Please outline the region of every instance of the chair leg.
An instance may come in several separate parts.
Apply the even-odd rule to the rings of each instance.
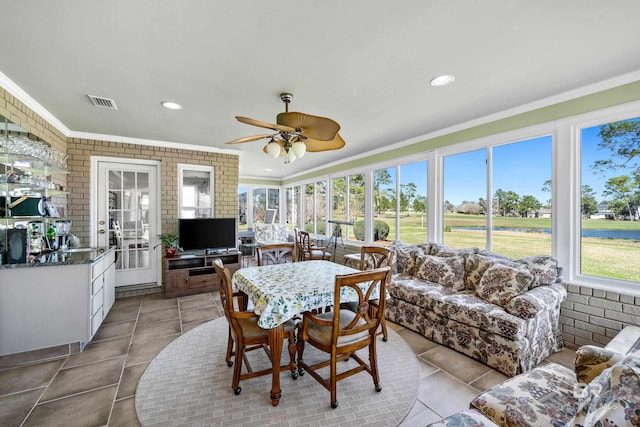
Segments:
[[[377,363],[377,358],[375,340],[374,338],[369,346],[369,359],[371,371],[376,392],[381,392],[382,388],[380,384]]]
[[[384,315],[381,318],[381,324],[383,339],[384,342],[387,342],[388,338],[387,327],[386,323],[386,319]]]
[[[229,325],[228,339],[226,355],[225,359],[229,367],[233,366],[233,361],[231,361],[232,352],[233,348],[233,340],[231,334],[230,326]]]
[[[288,349],[290,357],[290,365],[291,376],[295,381],[298,377],[298,373],[296,367],[296,360],[295,362],[297,347],[295,335],[289,337],[288,342]]]
[[[244,354],[244,343],[240,342],[236,342],[234,370],[233,374],[232,383],[232,388],[234,391],[235,395],[239,395],[241,391],[241,387],[239,385],[241,375],[242,361]]]
[[[331,357],[330,374],[330,382],[331,404],[331,408],[335,409],[338,405],[337,398],[337,389],[336,391],[337,385],[337,364],[336,355],[332,353]]]
[[[298,372],[299,376],[303,376],[304,374],[304,370],[302,366],[303,360],[303,355],[305,342],[299,338],[298,337],[297,344],[297,352],[298,354],[297,358],[298,364],[297,363],[298,368]]]

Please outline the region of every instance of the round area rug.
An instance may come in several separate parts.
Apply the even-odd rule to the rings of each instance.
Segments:
[[[338,408],[331,409],[329,392],[307,373],[296,380],[292,379],[288,371],[281,373],[282,396],[278,407],[272,407],[270,397],[271,375],[240,381],[242,392],[236,396],[231,387],[233,368],[228,367],[225,361],[228,327],[227,320],[223,317],[197,327],[173,341],[150,363],[138,384],[135,397],[135,406],[139,421],[144,426],[224,426],[276,424],[282,426],[317,426],[354,425],[396,426],[402,421],[412,407],[418,389],[419,369],[416,357],[406,342],[395,331],[389,330],[389,340],[385,342],[378,338],[377,351],[382,390],[376,393],[371,375],[363,371],[337,383]],[[247,354],[252,370],[257,370],[270,364],[265,352],[258,349]],[[310,362],[326,356],[308,344],[305,348],[305,360]],[[339,363],[339,371],[355,365],[354,360]],[[358,352],[364,360],[369,360],[366,350]],[[283,360],[290,359],[284,343]]]

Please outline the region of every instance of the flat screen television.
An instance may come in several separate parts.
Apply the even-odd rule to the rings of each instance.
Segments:
[[[188,219],[179,219],[178,225],[179,239],[178,245],[185,251],[191,251],[202,250],[209,251],[233,248],[237,248],[236,235],[236,218],[192,218]]]

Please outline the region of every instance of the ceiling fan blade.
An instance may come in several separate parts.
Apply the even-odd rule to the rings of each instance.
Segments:
[[[236,116],[237,120],[243,123],[251,125],[265,128],[280,132],[295,132],[295,128],[280,124],[273,124],[249,118],[248,117]]]
[[[303,140],[306,146],[306,151],[311,152],[319,152],[323,151],[336,150],[341,148],[345,146],[345,142],[339,134],[336,134],[334,139],[328,141],[309,138]]]
[[[251,136],[239,138],[228,142],[225,144],[233,144],[249,142],[261,139],[263,138],[267,138],[272,136],[272,134],[263,134],[259,135]]]
[[[298,112],[286,112],[278,114],[277,119],[277,123],[297,129],[303,129],[302,134],[310,138],[325,141],[333,140],[340,129],[340,125],[333,120],[325,117],[316,116]]]

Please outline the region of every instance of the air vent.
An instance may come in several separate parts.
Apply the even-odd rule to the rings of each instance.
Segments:
[[[94,106],[101,108],[116,110],[118,109],[114,100],[108,98],[91,95],[87,95],[90,99]]]

